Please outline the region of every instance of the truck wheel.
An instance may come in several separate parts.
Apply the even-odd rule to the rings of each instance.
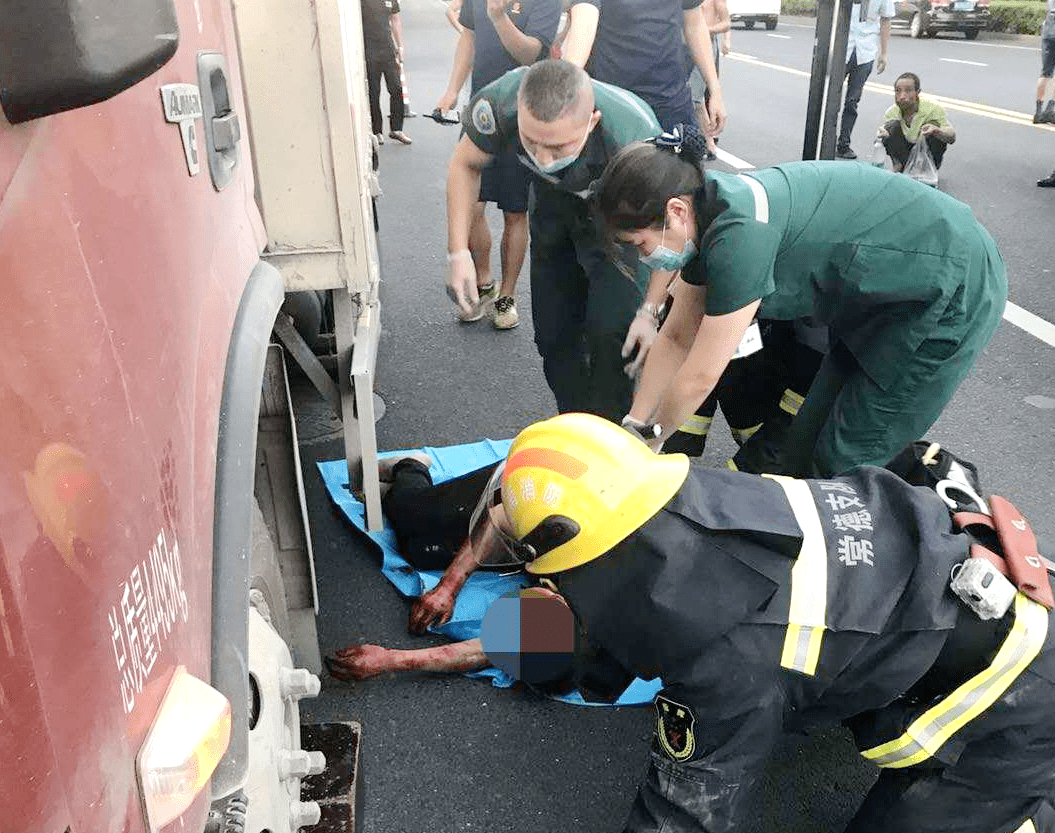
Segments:
[[[978,38],[980,30],[978,29],[968,29],[964,31],[964,35],[967,40],[974,40]]]
[[[765,23],[765,29],[771,31],[777,28],[777,20],[767,20]]]
[[[744,23],[745,28],[749,30],[753,29],[755,25],[755,20],[745,20]]]
[[[926,37],[925,23],[921,12],[916,12],[911,20],[910,29],[910,36],[915,39]]]

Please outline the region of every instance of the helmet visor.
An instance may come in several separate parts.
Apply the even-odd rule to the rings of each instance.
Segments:
[[[519,541],[511,535],[508,521],[502,505],[501,485],[505,467],[504,461],[495,470],[480,498],[470,520],[469,539],[477,563],[482,566],[495,567],[520,567],[536,558],[535,550]]]

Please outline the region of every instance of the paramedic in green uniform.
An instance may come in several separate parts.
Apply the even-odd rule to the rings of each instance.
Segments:
[[[622,147],[659,134],[659,126],[651,110],[638,97],[616,87],[590,80],[583,70],[565,61],[548,60],[512,70],[477,92],[463,116],[465,132],[455,150],[447,172],[449,296],[466,313],[479,301],[478,284],[468,248],[469,227],[479,191],[480,171],[505,149],[512,149],[534,175],[529,209],[531,295],[535,342],[543,361],[543,370],[560,412],[582,411],[618,420],[631,404],[632,382],[623,369],[622,346],[641,306],[649,273],[632,254],[629,280],[607,259],[602,237],[589,212],[589,196],[609,161]]]
[[[932,425],[998,326],[1008,293],[1004,264],[994,242],[963,203],[924,185],[868,166],[823,162],[797,162],[740,175],[702,171],[703,139],[691,131],[682,141],[667,134],[619,153],[598,185],[598,208],[613,239],[636,246],[643,263],[666,270],[683,268],[674,306],[646,360],[640,385],[625,423],[648,435],[657,449],[709,394],[755,315],[780,321],[809,317],[829,330],[831,347],[788,432],[780,472],[795,476],[830,476],[864,464],[882,464]]]

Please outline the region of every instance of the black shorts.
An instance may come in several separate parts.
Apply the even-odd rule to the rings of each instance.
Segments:
[[[495,203],[503,212],[526,213],[528,206],[528,192],[532,174],[519,160],[515,152],[510,149],[497,155],[492,164],[481,171],[480,201]]]
[[[1042,64],[1041,77],[1051,78],[1055,72],[1055,38],[1043,38],[1041,41],[1041,56]]]

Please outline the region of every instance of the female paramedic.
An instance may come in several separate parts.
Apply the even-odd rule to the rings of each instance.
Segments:
[[[704,143],[697,130],[688,128],[622,149],[609,165],[597,188],[597,208],[612,244],[631,244],[652,270],[681,270],[672,308],[646,360],[637,393],[624,425],[642,432],[656,450],[705,400],[744,337],[751,338],[755,316],[776,320],[808,319],[828,328],[830,347],[803,403],[787,403],[797,411],[784,444],[780,473],[796,476],[829,476],[863,464],[882,465],[933,424],[999,323],[1007,295],[1005,267],[994,242],[964,204],[925,185],[868,166],[841,162],[797,162],[737,175],[702,170]]]

